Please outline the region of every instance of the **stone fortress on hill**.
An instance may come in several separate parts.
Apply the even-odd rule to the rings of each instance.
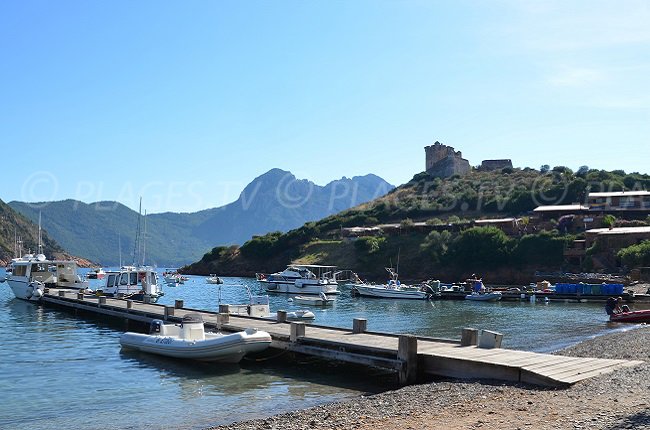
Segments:
[[[435,177],[446,178],[456,175],[464,175],[471,171],[471,167],[469,161],[463,158],[461,151],[456,151],[453,147],[441,144],[437,140],[433,145],[425,147],[426,161],[426,172]],[[505,168],[512,168],[513,166],[510,159],[499,159],[497,160],[483,160],[478,169],[484,171],[499,170]]]

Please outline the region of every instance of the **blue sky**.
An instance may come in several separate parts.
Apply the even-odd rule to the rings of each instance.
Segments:
[[[475,165],[487,158],[511,158],[515,166],[568,165],[650,172],[650,3],[644,0],[604,1],[265,1],[26,1],[0,2],[0,138],[4,152],[2,200],[118,200],[135,208],[140,194],[149,212],[199,210],[232,202],[247,183],[274,166],[321,184],[342,177],[376,173],[395,185],[403,183],[424,169],[424,147],[437,140],[457,148]]]

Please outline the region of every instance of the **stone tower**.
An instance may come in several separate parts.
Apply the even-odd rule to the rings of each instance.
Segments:
[[[470,171],[470,165],[468,160],[462,158],[462,153],[459,151],[455,151],[453,147],[444,145],[437,141],[433,145],[425,147],[426,161],[426,172],[435,177],[446,178],[457,174],[463,175]]]

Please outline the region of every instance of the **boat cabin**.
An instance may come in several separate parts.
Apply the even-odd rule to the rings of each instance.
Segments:
[[[77,274],[77,264],[73,261],[57,261],[47,260],[43,254],[39,254],[35,256],[29,254],[21,258],[13,259],[11,275],[14,278],[23,278],[30,283],[36,281],[43,284],[47,287],[73,287],[84,288],[85,284]]]
[[[158,285],[157,273],[151,267],[138,267],[126,266],[117,271],[110,271],[106,272],[105,283],[104,288],[101,290],[103,294],[112,295],[122,294],[129,295],[140,293],[144,293],[148,295],[162,295]]]

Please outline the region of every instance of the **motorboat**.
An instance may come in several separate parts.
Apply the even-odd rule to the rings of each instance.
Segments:
[[[209,284],[223,284],[223,280],[218,276],[215,274],[210,274],[210,276],[206,278],[206,282]]]
[[[267,292],[276,292],[280,293],[316,295],[322,292],[328,295],[339,294],[338,285],[336,278],[336,266],[314,265],[305,265],[293,264],[288,266],[285,270],[271,274],[256,274],[257,279],[265,288]]]
[[[234,315],[238,315],[277,320],[277,315],[270,312],[269,295],[253,295],[249,287],[245,286],[249,297],[249,303],[245,304],[228,304],[228,313]],[[315,318],[315,314],[309,310],[305,309],[298,309],[300,310],[287,311],[287,321],[304,322],[312,322]]]
[[[158,279],[156,271],[150,266],[142,266],[138,267],[132,266],[123,266],[119,270],[106,272],[105,282],[103,287],[95,289],[97,294],[115,297],[119,295],[136,300],[156,302],[164,293]]]
[[[127,332],[121,335],[120,344],[124,348],[176,358],[215,362],[232,363],[238,363],[246,354],[260,352],[268,348],[272,341],[271,336],[266,332],[252,328],[248,328],[242,331],[230,334],[206,332],[202,318],[199,314],[188,314],[183,317],[181,324],[165,324],[160,320],[152,320],[150,328],[150,334]]]
[[[293,302],[298,304],[316,306],[326,306],[333,305],[336,299],[332,298],[328,298],[326,294],[321,293],[317,296],[296,296],[293,298]]]
[[[499,301],[502,297],[502,293],[498,291],[492,292],[474,292],[471,294],[465,296],[465,300],[478,301]]]
[[[425,300],[430,298],[434,291],[425,285],[420,286],[402,285],[398,278],[398,274],[391,268],[386,268],[390,276],[389,281],[385,284],[371,284],[358,282],[353,285],[352,290],[352,294],[367,297],[387,298],[396,299]]]
[[[98,268],[91,271],[86,275],[87,279],[96,279],[100,280],[104,278],[106,274],[103,269],[104,268]]]
[[[638,311],[632,311],[628,312],[614,313],[610,315],[610,321],[613,322],[641,323],[646,323],[650,322],[650,310],[640,310]]]
[[[12,290],[16,298],[32,301],[37,301],[43,296],[45,288],[66,288],[78,290],[86,289],[89,286],[88,281],[83,280],[77,273],[78,267],[76,262],[71,260],[48,260],[45,255],[41,254],[36,255],[28,254],[22,257],[13,259],[11,263],[12,270],[6,274],[6,281]]]

